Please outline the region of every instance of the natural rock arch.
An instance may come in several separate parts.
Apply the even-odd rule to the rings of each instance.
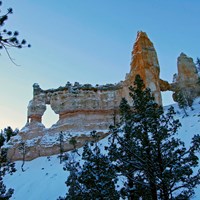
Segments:
[[[50,128],[55,124],[56,124],[59,119],[59,116],[52,110],[51,106],[47,104],[46,107],[46,109],[43,116],[42,117],[42,122],[46,128]]]
[[[80,85],[77,81],[73,84],[68,82],[65,86],[56,89],[42,90],[38,84],[33,84],[33,98],[29,103],[28,107],[27,122],[24,128],[22,128],[17,138],[12,138],[15,140],[13,148],[9,149],[8,157],[14,160],[21,159],[21,156],[18,151],[18,143],[25,140],[32,144],[30,148],[29,157],[25,158],[31,160],[36,157],[55,154],[59,153],[59,146],[54,137],[62,131],[66,136],[70,132],[72,135],[77,137],[78,146],[81,146],[85,141],[90,139],[87,134],[89,132],[93,130],[97,130],[101,138],[107,135],[109,126],[117,122],[118,118],[118,109],[122,97],[124,97],[130,102],[131,100],[129,96],[129,88],[133,83],[136,75],[139,74],[142,78],[146,87],[150,88],[158,104],[162,105],[161,91],[172,91],[174,96],[181,90],[187,90],[192,99],[200,95],[200,85],[198,84],[199,78],[195,70],[195,65],[192,59],[182,53],[178,59],[178,71],[177,80],[171,84],[159,78],[160,69],[156,51],[152,43],[145,32],[138,32],[136,41],[132,53],[131,67],[130,71],[126,76],[125,80],[115,84],[110,84],[98,86],[93,86],[89,84]],[[42,117],[46,109],[46,105],[50,105],[53,111],[59,115],[59,120],[55,125],[48,129],[46,129],[42,123]],[[65,147],[65,151],[73,149],[66,140]],[[52,138],[50,142],[49,138]]]

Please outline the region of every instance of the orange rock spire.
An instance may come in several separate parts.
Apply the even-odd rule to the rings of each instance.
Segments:
[[[145,84],[145,86],[150,88],[156,100],[161,106],[162,102],[159,83],[159,77],[160,69],[156,51],[152,43],[145,32],[138,32],[137,36],[136,41],[133,48],[132,54],[131,69],[127,79],[128,79],[129,84],[133,84],[133,82],[135,79],[136,74],[139,74],[143,80]]]

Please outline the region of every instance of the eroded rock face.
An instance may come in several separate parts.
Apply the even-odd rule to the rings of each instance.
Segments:
[[[200,95],[200,90],[199,77],[197,73],[195,65],[192,59],[182,53],[178,58],[177,64],[178,68],[178,74],[175,81],[172,84],[159,78],[160,69],[156,51],[152,43],[145,32],[138,32],[136,41],[134,45],[132,53],[131,68],[124,81],[122,81],[116,84],[110,84],[99,86],[93,86],[89,84],[80,85],[77,81],[73,85],[69,82],[63,87],[56,89],[42,90],[38,84],[33,84],[33,98],[29,103],[28,107],[27,120],[25,127],[21,130],[19,134],[11,139],[10,145],[12,145],[8,152],[8,158],[12,160],[19,160],[23,158],[19,151],[19,145],[22,141],[27,143],[27,151],[26,160],[30,160],[40,156],[47,156],[59,153],[59,135],[62,131],[64,135],[64,151],[72,150],[72,147],[69,143],[69,137],[76,137],[78,142],[77,146],[79,147],[83,145],[86,140],[90,140],[89,133],[94,130],[97,130],[101,138],[105,137],[108,133],[109,126],[117,123],[119,119],[119,105],[123,96],[131,103],[131,99],[129,95],[129,88],[134,82],[136,74],[139,74],[145,83],[145,86],[150,88],[158,104],[162,105],[161,92],[159,91],[172,91],[174,92],[173,96],[175,97],[177,93],[182,90],[192,99]],[[52,110],[59,115],[59,121],[47,130],[42,123],[42,117],[46,109],[47,104],[51,106]]]
[[[177,60],[178,73],[177,82],[182,83],[185,85],[193,83],[196,83],[198,80],[198,75],[197,70],[192,58],[188,57],[186,54],[182,53],[181,53]]]
[[[159,78],[160,69],[156,51],[153,44],[149,39],[146,33],[144,32],[138,32],[137,37],[132,53],[131,70],[128,76],[127,80],[129,84],[133,84],[133,82],[135,79],[136,74],[139,74],[143,80],[146,86],[150,88],[154,96],[156,101],[161,105],[162,104],[162,100],[160,91]]]
[[[59,115],[59,120],[54,126],[54,130],[56,126],[60,131],[67,130],[76,131],[101,130],[108,129],[109,125],[113,124],[113,117],[115,109],[118,108],[122,97],[124,96],[123,82],[115,85],[112,84],[104,86],[92,87],[87,87],[84,85],[79,85],[79,88],[75,85],[69,87],[67,86],[63,87],[59,89],[51,90],[41,90],[39,94],[34,95],[33,100],[30,101],[28,108],[28,116],[30,124],[35,121],[35,116],[42,116],[46,108],[46,104],[50,104],[51,107],[54,112]],[[29,123],[25,126],[28,127]],[[42,122],[38,120],[37,122]]]
[[[119,84],[94,87],[87,87],[84,85],[80,85],[78,89],[75,85],[69,87],[67,86],[53,90],[43,90],[41,89],[39,93],[34,91],[34,95],[28,106],[28,120],[24,128],[23,127],[18,136],[12,138],[11,143],[14,146],[8,152],[8,158],[12,160],[18,160],[22,159],[22,155],[19,151],[19,146],[21,141],[26,141],[28,145],[26,159],[30,160],[39,156],[47,156],[59,153],[59,148],[58,137],[61,130],[65,136],[71,134],[71,136],[76,136],[79,148],[86,140],[90,140],[89,133],[94,130],[101,134],[101,139],[107,135],[110,126],[116,123],[118,119],[118,109],[121,99],[125,95],[123,87],[123,82],[119,83]],[[46,109],[46,104],[50,104],[55,113],[59,115],[59,121],[50,128],[45,128],[41,120],[42,116]],[[72,146],[69,143],[67,138],[64,145],[64,151],[72,150]]]
[[[174,91],[173,97],[176,102],[176,95],[178,92],[182,92],[182,94],[186,95],[186,98],[191,100],[199,96],[200,96],[200,91],[199,76],[195,65],[192,58],[188,57],[186,54],[182,53],[181,53],[177,60],[177,64],[178,72],[175,82],[171,84],[171,88],[173,92]]]
[[[103,134],[100,136],[103,137],[108,131],[109,126],[115,124],[119,120],[118,110],[121,99],[125,97],[130,103],[129,88],[134,82],[136,74],[139,74],[142,78],[145,84],[145,86],[150,88],[158,104],[162,104],[161,93],[160,95],[159,74],[160,70],[157,55],[153,44],[144,32],[138,32],[136,41],[133,48],[132,54],[131,69],[125,80],[117,84],[109,84],[101,86],[93,86],[89,84],[82,85],[77,82],[73,85],[69,82],[63,87],[59,87],[58,89],[42,90],[38,84],[33,84],[33,99],[29,102],[28,109],[28,119],[26,125],[20,132],[18,138],[14,137],[11,142],[13,146],[8,153],[10,159],[14,160],[22,158],[18,150],[19,141],[25,141],[30,144],[28,148],[28,154],[26,158],[29,160],[39,156],[51,155],[59,153],[57,139],[55,139],[61,131],[66,135],[72,132],[72,136],[78,134],[77,139],[81,141],[80,145],[89,138],[85,132],[89,132],[95,130]],[[45,128],[42,123],[42,117],[46,109],[46,104],[49,104],[54,112],[60,116],[58,122],[48,129]],[[72,149],[66,139],[65,148],[66,151]]]
[[[31,124],[33,130],[30,134],[30,131],[25,128],[22,129],[18,136],[12,138],[11,142],[9,142],[14,144],[14,148],[10,148],[8,152],[8,159],[13,161],[17,160],[21,160],[23,159],[23,155],[19,148],[21,145],[21,141],[25,142],[25,160],[31,160],[38,157],[43,156],[49,156],[57,154],[60,154],[60,147],[59,136],[60,132],[54,132],[56,131],[46,129],[42,124],[38,122],[35,122]],[[90,141],[94,140],[90,137],[89,133],[85,132],[79,133],[66,131],[64,132],[63,133],[63,137],[62,148],[63,152],[69,151],[74,149],[73,145],[69,143],[71,136],[75,137],[77,144],[76,142],[76,147],[78,148],[84,145],[86,141]],[[99,139],[103,139],[105,137],[109,134],[109,132],[105,132],[99,131],[97,133],[99,137]],[[33,134],[37,133],[38,134],[34,136],[36,137],[31,136],[31,133]]]
[[[77,82],[73,85],[69,82],[63,87],[56,89],[46,90],[42,90],[38,84],[33,85],[34,92],[33,90],[34,97],[30,102],[28,108],[28,119],[32,122],[34,121],[41,122],[41,118],[46,108],[46,104],[49,104],[54,112],[59,115],[59,121],[54,125],[59,130],[66,130],[77,131],[102,129],[108,129],[109,125],[113,124],[114,113],[119,106],[122,97],[125,97],[129,102],[130,100],[128,87],[134,83],[136,73],[140,75],[144,81],[145,85],[150,88],[156,100],[160,104],[162,104],[159,82],[159,74],[160,70],[156,52],[152,42],[149,39],[146,33],[142,32],[138,32],[136,41],[133,48],[132,55],[132,59],[130,72],[125,80],[117,84],[109,84],[101,86],[93,86],[89,84],[82,85]]]
[[[30,118],[32,123],[33,122],[35,121],[37,122],[41,122],[42,118],[43,115],[46,109],[46,105],[44,100],[43,102],[44,96],[37,95],[37,96],[33,98],[34,99],[30,101],[28,107],[28,119],[27,121],[28,123]]]

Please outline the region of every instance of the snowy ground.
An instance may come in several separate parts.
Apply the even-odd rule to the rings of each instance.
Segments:
[[[26,162],[24,168],[26,172],[21,172],[21,166],[22,162],[20,161],[16,162],[16,166],[17,172],[10,176],[11,175],[6,176],[4,180],[8,188],[12,188],[15,190],[13,195],[12,200],[56,200],[60,196],[65,196],[66,191],[66,187],[65,182],[69,173],[63,170],[63,164],[60,164],[59,158],[56,156],[52,156],[50,157],[41,157],[36,159],[32,161]],[[176,117],[181,121],[182,126],[179,131],[179,136],[188,146],[191,139],[194,134],[200,134],[200,98],[194,102],[194,110],[187,109],[189,116],[184,118],[184,113],[182,110],[178,109],[176,104],[173,105],[177,113]],[[200,199],[200,186],[196,189],[196,193],[193,199],[198,200]],[[103,147],[107,143],[107,137],[101,141]]]

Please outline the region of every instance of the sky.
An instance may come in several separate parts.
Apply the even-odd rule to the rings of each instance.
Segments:
[[[21,129],[25,125],[27,116],[27,107],[29,102],[32,98],[32,85],[37,82],[42,89],[59,88],[57,87],[66,85],[67,81],[74,82],[97,84],[116,83],[124,79],[126,74],[130,71],[131,52],[137,35],[137,31],[142,31],[146,32],[153,43],[157,53],[160,66],[160,77],[164,80],[172,82],[173,74],[177,72],[177,57],[183,52],[196,61],[196,57],[200,57],[200,33],[199,18],[200,0],[170,0],[166,1],[156,0],[64,0],[57,1],[49,0],[3,0],[3,4],[1,8],[1,14],[6,12],[7,8],[12,7],[13,11],[5,25],[4,28],[20,32],[19,38],[27,40],[32,46],[31,48],[17,49],[10,49],[10,53],[14,60],[19,66],[15,66],[8,58],[5,52],[1,49],[0,62],[0,130],[8,126]],[[48,107],[43,118],[44,124],[48,127],[58,120],[58,116]],[[163,95],[163,104],[167,105],[172,103],[171,93],[168,92]]]

